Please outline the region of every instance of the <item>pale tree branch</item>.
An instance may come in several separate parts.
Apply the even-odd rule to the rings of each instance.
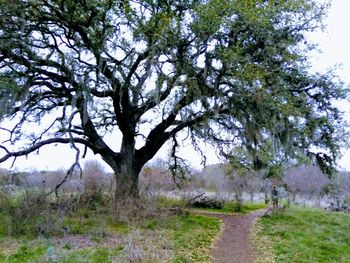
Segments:
[[[173,181],[179,189],[180,188],[181,188],[186,178],[186,175],[189,171],[189,167],[186,162],[186,160],[177,155],[177,149],[179,146],[179,144],[176,137],[175,133],[172,137],[173,142],[173,146],[172,146],[170,158],[174,161],[170,165],[170,169],[172,176]]]
[[[56,199],[60,202],[58,191],[59,189],[67,180],[73,173],[77,168],[79,171],[80,176],[79,176],[81,181],[82,177],[82,169],[79,163],[80,157],[80,149],[76,146],[74,138],[71,131],[72,121],[75,115],[79,113],[79,111],[77,110],[73,112],[72,111],[71,116],[70,116],[68,121],[69,125],[67,130],[68,130],[70,144],[72,148],[76,151],[75,160],[73,164],[71,166],[67,171],[65,176],[62,181],[58,183],[53,191],[55,192]]]

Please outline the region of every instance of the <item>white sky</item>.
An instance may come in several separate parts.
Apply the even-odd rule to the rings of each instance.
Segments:
[[[327,26],[326,32],[314,34],[311,39],[319,44],[319,49],[323,52],[314,56],[313,63],[316,70],[322,70],[333,67],[332,66],[340,63],[341,67],[337,72],[339,76],[345,83],[348,87],[350,84],[350,18],[349,12],[350,8],[350,1],[346,0],[332,0],[332,5],[326,21]],[[343,156],[338,163],[339,167],[350,171],[350,150],[343,149]],[[349,103],[344,103],[339,107],[346,113],[346,119],[350,122],[350,108]]]
[[[350,0],[333,0],[332,5],[325,23],[327,26],[326,32],[318,32],[311,35],[311,40],[319,45],[321,52],[313,54],[312,61],[316,71],[322,71],[331,68],[337,64],[342,64],[341,68],[337,71],[342,80],[349,86],[350,80],[350,17],[349,13],[350,7]],[[23,170],[46,170],[67,169],[71,164],[75,157],[75,153],[66,146],[59,146],[55,147],[48,147],[41,149],[39,155],[30,155],[28,158],[24,157],[17,158],[14,169]],[[200,156],[196,155],[190,147],[180,153],[182,157],[188,159],[194,167],[200,168]],[[344,155],[339,162],[339,166],[350,171],[350,150],[344,150]],[[208,154],[208,163],[214,163],[219,160],[212,154]],[[8,169],[11,167],[12,159],[0,165],[0,167]],[[343,109],[348,115],[350,121],[350,109],[344,103]],[[165,157],[167,150],[162,150],[159,155]],[[89,158],[100,158],[91,154],[90,153]],[[208,153],[213,152],[208,150]]]

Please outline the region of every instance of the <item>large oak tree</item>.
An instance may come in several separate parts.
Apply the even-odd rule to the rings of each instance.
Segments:
[[[117,183],[116,194],[117,199],[138,195],[138,176],[141,169],[167,141],[172,141],[175,151],[179,132],[186,132],[194,144],[203,139],[222,148],[243,145],[257,154],[267,140],[290,154],[299,148],[308,155],[313,151],[318,160],[331,164],[339,145],[335,131],[341,123],[341,115],[331,102],[345,97],[345,91],[333,80],[332,75],[310,74],[307,55],[314,47],[305,40],[305,35],[319,28],[327,8],[316,1],[304,0],[134,0],[16,0],[10,1],[0,0],[0,82],[1,118],[11,118],[17,124],[10,128],[1,126],[10,135],[0,146],[3,152],[0,162],[32,153],[48,144],[69,144],[77,150],[80,144],[99,156],[113,169]],[[105,138],[105,134],[115,134],[115,141],[121,140],[120,149],[114,151]],[[28,135],[25,128],[32,123],[42,129]],[[324,149],[318,154],[314,149]],[[176,151],[172,154],[176,161]]]

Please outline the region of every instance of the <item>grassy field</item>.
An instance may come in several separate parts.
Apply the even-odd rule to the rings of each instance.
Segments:
[[[256,210],[262,209],[268,207],[262,202],[256,203],[246,202],[242,203],[239,207],[235,202],[231,201],[228,201],[227,203],[226,201],[221,209],[201,208],[194,208],[194,210],[202,210],[211,212],[228,213],[235,213],[246,214]]]
[[[262,248],[262,250],[270,250],[275,262],[287,263],[291,262],[304,263],[322,263],[350,263],[350,215],[337,212],[327,212],[322,210],[293,207],[284,211],[284,212],[261,218],[257,225],[257,246]],[[267,255],[268,260],[261,258],[260,262],[273,262],[271,255]]]
[[[0,262],[18,263],[29,262],[113,262],[147,262],[151,263],[164,262],[210,262],[209,252],[215,238],[220,230],[220,223],[218,219],[195,215],[176,215],[161,213],[155,217],[132,222],[123,223],[114,219],[112,213],[102,213],[98,211],[83,210],[72,215],[61,218],[50,215],[50,220],[37,214],[32,220],[27,219],[15,221],[6,214],[1,212],[0,217],[1,224],[0,229]],[[40,229],[46,228],[45,234]]]
[[[164,210],[156,208],[154,215],[136,220],[118,220],[114,210],[102,209],[93,210],[87,208],[63,215],[54,210],[40,212],[34,209],[24,210],[17,206],[9,207],[0,209],[0,262],[18,263],[27,262],[65,262],[69,263],[92,262],[141,262],[148,263],[167,262],[171,263],[200,262],[210,262],[209,252],[220,230],[220,223],[219,219],[193,214],[191,209],[179,210],[180,214],[169,212],[169,207],[179,207],[178,201],[163,198],[157,202]],[[254,241],[259,250],[264,252],[259,262],[270,263],[277,262],[318,263],[341,263],[350,262],[350,214],[328,212],[321,210],[292,207],[281,212],[259,219],[254,229]],[[266,207],[261,203],[245,203],[240,208],[242,214]],[[235,212],[237,206],[232,202],[228,202],[220,209],[203,209],[209,211],[229,213]]]
[[[242,206],[238,208],[236,203],[234,202],[227,202],[226,204],[225,202],[223,209],[220,211],[225,212],[238,212],[244,214],[250,213],[250,212],[261,209],[266,208],[266,206],[263,202],[255,203],[247,202],[242,204]],[[237,211],[238,210],[240,211]]]

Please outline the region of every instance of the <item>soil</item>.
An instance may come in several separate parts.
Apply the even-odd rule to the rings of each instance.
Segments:
[[[213,259],[213,263],[256,263],[256,255],[250,239],[251,229],[256,218],[263,215],[264,211],[260,210],[246,215],[232,214],[234,215],[228,214],[206,213],[206,215],[215,217],[220,218],[223,222],[223,228],[220,236],[214,245],[212,250],[211,255]]]

